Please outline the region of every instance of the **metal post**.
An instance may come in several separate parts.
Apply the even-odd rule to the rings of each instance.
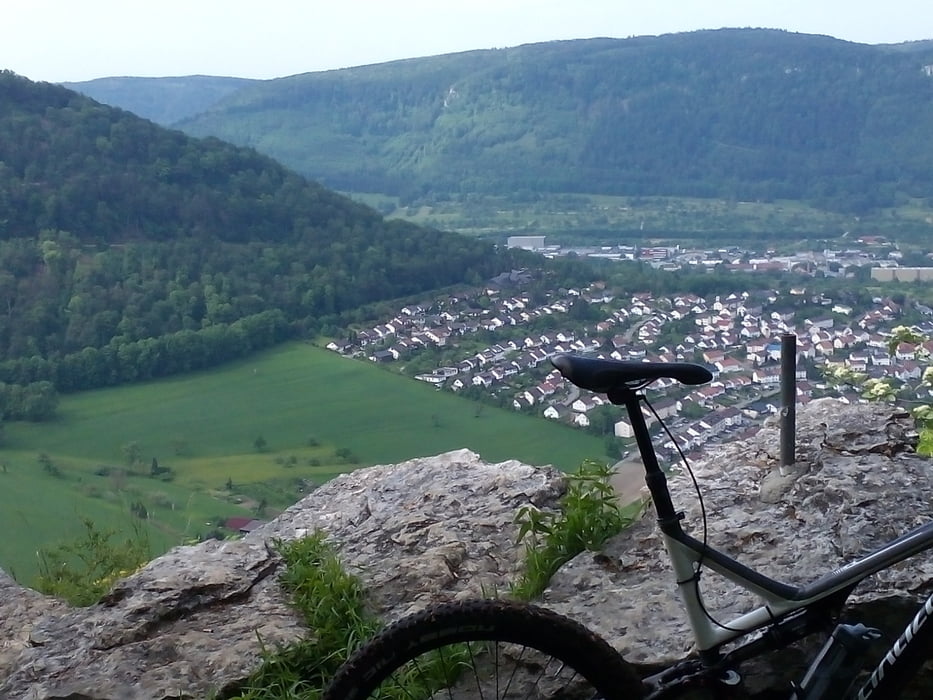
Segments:
[[[781,466],[788,466],[795,463],[796,399],[796,376],[797,336],[792,333],[784,333],[781,339],[781,369],[780,460]]]

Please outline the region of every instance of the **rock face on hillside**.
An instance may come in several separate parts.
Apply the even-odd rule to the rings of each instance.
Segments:
[[[0,576],[0,697],[11,700],[79,699],[100,700],[200,697],[236,686],[260,661],[259,637],[266,646],[287,643],[306,633],[276,581],[282,564],[271,543],[323,528],[339,546],[346,566],[364,580],[376,611],[390,620],[433,602],[505,590],[521,565],[513,515],[528,502],[545,509],[556,508],[566,483],[559,471],[511,462],[490,465],[466,450],[400,464],[361,469],[322,486],[270,524],[240,540],[177,548],[116,585],[101,604],[78,610],[20,587],[8,577]],[[731,444],[693,466],[703,490],[709,521],[709,542],[782,581],[799,582],[828,571],[933,516],[933,461],[914,455],[909,418],[881,405],[851,407],[825,399],[798,410],[797,465],[783,470],[777,466],[777,428],[767,428],[749,442]],[[635,663],[654,665],[684,656],[688,639],[651,517],[647,517],[596,554],[582,554],[559,571],[542,602],[594,628]],[[887,626],[933,585],[933,557],[925,555],[862,583],[852,598],[852,615],[868,610],[866,623]],[[716,616],[734,613],[747,602],[710,573],[703,580],[704,598]],[[688,479],[672,479],[675,501],[694,533],[701,523]],[[765,668],[751,669],[751,690],[778,682],[770,668],[791,669],[800,652],[793,652]]]

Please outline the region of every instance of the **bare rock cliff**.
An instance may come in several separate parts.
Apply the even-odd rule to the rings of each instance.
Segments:
[[[100,604],[79,610],[21,587],[0,571],[0,698],[11,700],[158,700],[207,695],[234,686],[260,663],[261,642],[270,648],[309,633],[293,614],[276,578],[282,565],[271,543],[323,528],[338,545],[347,568],[365,580],[375,611],[391,620],[433,602],[506,590],[521,565],[513,518],[519,507],[530,502],[544,509],[556,508],[566,485],[559,471],[511,462],[491,464],[464,450],[433,457],[359,470],[324,485],[263,528],[240,540],[177,548],[117,584]],[[883,405],[849,406],[825,399],[798,410],[797,465],[779,469],[777,428],[767,428],[750,441],[720,448],[694,467],[706,500],[710,542],[778,579],[797,583],[817,577],[933,516],[933,461],[916,455],[910,419]],[[650,515],[597,554],[582,554],[559,571],[542,602],[594,628],[633,661],[651,666],[685,656],[688,636]],[[895,629],[915,602],[933,586],[933,556],[924,555],[863,582],[852,598],[851,614],[865,613],[867,623]],[[731,586],[709,574],[702,585],[710,610],[725,616],[747,603]],[[675,502],[695,533],[701,524],[696,496],[687,477],[672,478]],[[800,661],[800,651],[753,671],[758,687],[785,682],[779,673]]]

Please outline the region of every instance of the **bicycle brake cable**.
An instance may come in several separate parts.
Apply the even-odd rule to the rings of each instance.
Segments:
[[[699,559],[695,562],[694,579],[699,583],[701,571],[706,553],[708,549],[708,529],[707,514],[702,493],[695,475],[689,462],[676,439],[666,424],[643,393],[640,398],[648,408],[674,446],[688,473],[697,496],[701,513],[702,529],[702,548]],[[697,584],[696,591],[696,597],[698,605],[705,616],[715,625],[727,631],[741,632],[742,630],[730,627],[714,618],[704,604]]]

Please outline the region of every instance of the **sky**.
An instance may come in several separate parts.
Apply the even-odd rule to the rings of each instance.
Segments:
[[[933,38],[933,17],[928,0],[565,0],[145,0],[4,0],[0,21],[0,67],[37,81],[64,82],[111,76],[151,76],[217,75],[262,79],[476,49],[501,48],[542,41],[599,37],[625,37],[728,27],[764,27],[829,36],[860,43],[892,43]]]

